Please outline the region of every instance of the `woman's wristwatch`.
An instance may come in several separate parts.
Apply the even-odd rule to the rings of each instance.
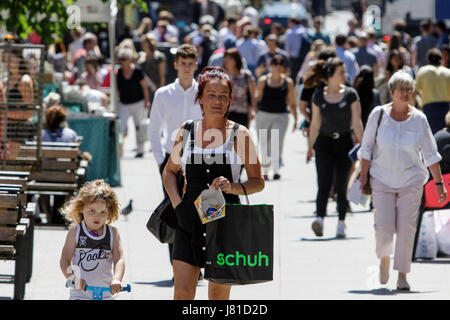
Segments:
[[[444,182],[442,181],[438,182],[435,182],[436,187],[437,186],[442,185],[443,187]]]

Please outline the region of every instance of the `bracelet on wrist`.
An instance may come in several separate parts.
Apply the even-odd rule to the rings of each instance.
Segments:
[[[441,185],[443,186],[444,182],[442,181],[438,182],[435,182],[435,184],[436,186]]]

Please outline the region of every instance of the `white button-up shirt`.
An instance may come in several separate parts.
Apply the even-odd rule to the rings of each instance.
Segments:
[[[420,181],[425,184],[429,177],[427,167],[440,161],[442,158],[437,150],[437,145],[428,123],[425,115],[421,111],[414,109],[409,118],[404,121],[397,121],[392,118],[385,109],[380,106],[374,109],[369,116],[361,147],[358,153],[359,158],[371,160],[370,171],[370,175],[392,188],[401,188]],[[380,112],[384,112],[378,131],[375,147],[374,140]]]
[[[175,82],[160,88],[156,91],[154,99],[152,104],[148,132],[152,150],[155,159],[159,165],[164,161],[165,153],[171,153],[178,131],[183,123],[188,120],[197,120],[203,118],[201,109],[199,103],[194,103],[198,88],[197,82],[193,80],[191,87],[186,90],[181,86],[177,78]]]

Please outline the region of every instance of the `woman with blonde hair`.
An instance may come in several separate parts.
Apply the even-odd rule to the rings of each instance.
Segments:
[[[123,48],[128,48],[132,50],[132,54],[131,61],[134,63],[138,60],[139,56],[139,55],[136,50],[136,48],[132,39],[128,38],[123,40],[122,40],[117,48],[117,52],[118,52]]]
[[[118,106],[120,125],[120,129],[124,139],[127,134],[127,123],[130,116],[132,116],[136,130],[136,139],[137,151],[136,158],[142,158],[144,155],[144,144],[147,138],[145,127],[142,123],[148,113],[151,104],[148,90],[148,86],[141,68],[133,62],[133,50],[125,47],[119,50],[118,56],[118,60],[121,65],[117,74],[117,87],[119,95],[119,102]],[[122,144],[122,154],[123,152],[123,142]]]

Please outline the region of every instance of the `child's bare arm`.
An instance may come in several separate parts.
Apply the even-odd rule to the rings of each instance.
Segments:
[[[73,271],[71,267],[71,261],[73,256],[74,256],[76,245],[76,227],[71,227],[73,228],[70,228],[68,233],[66,239],[62,252],[60,260],[60,268],[66,279],[68,279],[73,275]]]
[[[111,283],[111,293],[114,294],[120,292],[122,280],[125,270],[125,262],[123,254],[123,250],[118,229],[114,227],[112,227],[114,238],[114,244],[112,252],[114,266],[114,270],[113,279]]]

